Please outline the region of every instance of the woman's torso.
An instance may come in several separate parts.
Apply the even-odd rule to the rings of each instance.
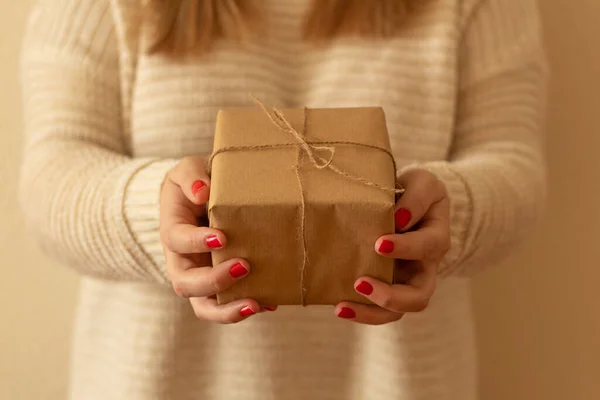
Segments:
[[[405,399],[468,400],[474,398],[474,358],[468,282],[455,278],[442,281],[428,311],[382,327],[363,327],[336,319],[330,307],[301,308],[285,307],[274,313],[257,315],[238,325],[222,326],[196,320],[186,301],[176,297],[171,291],[149,285],[103,282],[84,277],[76,331],[73,364],[72,393],[73,399],[239,399],[244,400],[285,399]],[[300,41],[301,16],[309,1],[266,1],[266,27],[270,35],[244,48],[219,42],[208,56],[174,61],[158,56],[139,56],[134,67],[130,57],[123,56],[123,114],[132,156],[177,157],[210,153],[217,110],[224,107],[252,105],[251,92],[267,104],[282,107],[306,106],[311,107],[382,106],[386,115],[393,152],[400,166],[417,161],[446,159],[451,144],[457,93],[458,49],[462,20],[459,0],[432,1],[409,20],[400,37],[385,42],[342,40],[320,50]],[[121,31],[136,20],[134,11],[117,0],[115,14]],[[131,39],[121,36],[122,51],[127,54]]]

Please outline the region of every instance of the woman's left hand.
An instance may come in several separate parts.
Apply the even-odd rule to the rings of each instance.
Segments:
[[[363,324],[378,325],[399,320],[407,312],[421,312],[427,307],[435,289],[438,266],[449,249],[450,243],[449,208],[449,199],[444,184],[428,171],[416,169],[407,172],[399,177],[398,181],[406,190],[396,204],[395,220],[397,233],[380,237],[375,244],[375,250],[382,256],[396,259],[394,278],[394,284],[388,284],[370,277],[361,277],[355,282],[354,289],[376,305],[368,305],[346,302],[338,304],[335,310],[338,316]]]

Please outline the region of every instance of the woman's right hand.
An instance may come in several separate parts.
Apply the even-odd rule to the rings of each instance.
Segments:
[[[233,323],[238,322],[260,311],[260,305],[252,299],[243,299],[222,305],[218,305],[215,295],[231,286],[250,272],[250,265],[246,260],[237,258],[226,261],[213,267],[210,252],[226,246],[227,240],[222,231],[204,226],[198,226],[198,221],[206,219],[206,206],[210,190],[210,179],[204,167],[204,160],[199,157],[186,157],[172,169],[162,187],[160,201],[160,230],[168,277],[176,293],[181,297],[188,298],[197,318],[223,323]]]

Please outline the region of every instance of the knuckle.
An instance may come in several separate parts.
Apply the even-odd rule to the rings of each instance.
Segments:
[[[172,281],[172,287],[175,293],[179,296],[183,298],[187,298],[191,297],[187,289],[183,283],[180,279],[175,279],[177,280]]]
[[[446,234],[439,233],[433,238],[432,249],[434,250],[432,253],[432,260],[436,260],[443,257],[450,249],[450,236]]]
[[[172,168],[167,172],[166,178],[163,182],[161,188],[163,191],[165,187],[165,186],[168,181],[173,181],[175,176],[176,175],[178,170],[180,167],[181,162],[179,162]]]
[[[197,156],[187,156],[182,159],[181,163],[184,163],[181,165],[187,169],[194,170],[202,169],[200,170],[205,170],[204,158]]]
[[[412,169],[408,171],[407,175],[411,180],[418,181],[424,181],[429,173],[430,172],[422,168],[415,168],[417,169]]]
[[[204,320],[206,319],[203,311],[201,307],[197,305],[194,305],[192,306],[194,314],[197,319]]]
[[[189,234],[186,238],[187,244],[190,250],[197,251],[201,251],[203,248],[203,240],[198,236],[200,235],[193,234]]]
[[[451,242],[450,235],[444,235],[444,236],[441,240],[440,246],[441,254],[442,257],[446,255],[450,250],[451,246]]]
[[[448,196],[447,188],[446,186],[439,178],[435,177],[434,176],[436,183],[436,189],[438,193],[440,193],[442,198],[444,198]]]
[[[391,294],[385,294],[381,299],[380,303],[381,307],[390,311],[396,312],[397,307]]]
[[[172,243],[171,239],[170,230],[166,229],[161,229],[160,234],[161,243],[168,249],[172,251]]]
[[[160,194],[159,203],[162,204],[163,202],[163,198],[165,195],[166,191],[166,187],[168,183],[168,182],[172,180],[172,176],[173,170],[172,170],[167,173],[166,178],[161,184],[160,189]]]
[[[431,204],[445,197],[446,191],[445,185],[433,173],[424,170],[420,176],[420,189],[421,193],[420,202],[420,206],[424,207],[424,211],[428,210]]]
[[[382,324],[392,323],[401,320],[404,315],[404,313],[395,313],[395,314],[385,321],[381,321],[383,322],[379,324],[381,325]]]
[[[429,305],[429,298],[427,297],[421,297],[416,300],[412,308],[414,312],[421,312],[427,309]]]
[[[224,313],[220,318],[219,322],[226,325],[231,324],[238,322],[238,318],[232,313]]]
[[[393,257],[397,259],[401,258],[401,256],[406,254],[410,249],[410,245],[411,241],[409,240],[396,240],[392,243],[394,243],[393,251],[390,253],[388,255]]]
[[[169,250],[173,252],[174,253],[179,253],[175,250],[177,242],[177,233],[173,226],[172,228],[167,229],[164,234],[164,244],[167,248]]]
[[[382,319],[378,319],[374,321],[368,323],[369,325],[378,326],[384,325],[395,322],[399,320],[403,317],[404,313],[395,313]]]
[[[219,309],[212,315],[211,320],[217,323],[227,325],[236,323],[240,321],[240,317],[238,313],[231,309],[226,308],[224,309]]]
[[[425,215],[430,206],[429,202],[427,198],[427,192],[425,192],[419,196],[416,200],[416,204],[415,205],[417,213],[417,215],[421,216]]]
[[[425,190],[431,193],[439,193],[444,187],[442,182],[438,179],[436,175],[427,170],[423,170],[422,180]]]
[[[213,269],[209,272],[211,273],[206,274],[206,278],[207,284],[211,291],[211,294],[216,294],[221,292],[225,290],[226,286],[224,283],[224,279],[219,276],[220,275],[216,273],[217,269]]]
[[[385,319],[387,320],[377,320],[370,322],[366,322],[366,324],[374,326],[379,326],[387,324],[391,322],[393,322],[393,320],[389,319]]]
[[[424,238],[423,251],[423,260],[427,261],[435,259],[437,256],[438,249],[437,248],[436,242],[433,238],[429,237],[425,239]]]
[[[424,184],[426,189],[430,192],[435,192],[438,190],[439,186],[439,180],[432,173],[428,172],[426,172],[423,177]]]
[[[437,249],[436,238],[429,234],[424,234],[420,239],[418,243],[418,256],[424,261],[428,261],[432,260],[436,258]]]
[[[423,261],[430,262],[430,263],[438,259],[439,257],[438,253],[440,252],[436,249],[430,249],[424,254]]]
[[[442,181],[432,174],[432,192],[437,194],[438,196],[435,197],[445,197],[446,190],[445,186]]]
[[[178,164],[178,166],[183,167],[185,167],[193,164],[194,158],[193,156],[184,156]]]
[[[449,235],[441,234],[436,234],[428,235],[425,240],[424,260],[432,261],[437,260],[441,258],[449,251],[450,245],[450,240]]]

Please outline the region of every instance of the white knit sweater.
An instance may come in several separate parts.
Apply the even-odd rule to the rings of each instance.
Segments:
[[[267,0],[263,6],[269,36],[244,48],[221,41],[207,58],[190,57],[175,61],[158,56],[139,55],[139,0],[41,0],[31,16],[23,54],[23,81],[28,139],[22,173],[20,194],[30,230],[48,254],[83,274],[73,353],[71,393],[74,400],[225,399],[253,400],[320,399],[470,400],[476,397],[475,359],[468,276],[503,258],[537,220],[544,191],[540,130],[547,75],[535,0],[431,0],[409,20],[400,37],[384,42],[344,39],[318,50],[301,41],[299,28],[308,0]],[[167,284],[158,231],[159,187],[167,172],[183,156],[210,153],[215,119],[219,107],[253,105],[246,93],[252,92],[268,104],[284,107],[382,106],[386,113],[393,151],[401,168],[420,167],[432,171],[446,184],[452,203],[452,248],[440,269],[440,284],[428,310],[385,326],[367,327],[336,318],[331,307],[284,307],[273,313],[256,315],[239,324],[224,326],[197,320],[186,301],[177,297]]]

